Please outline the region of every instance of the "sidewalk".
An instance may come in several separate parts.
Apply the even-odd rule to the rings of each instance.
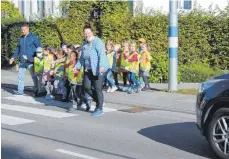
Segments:
[[[124,92],[120,92],[108,93],[104,92],[105,101],[107,106],[109,106],[109,102],[112,105],[118,105],[124,107],[134,107],[136,106],[152,108],[153,109],[180,112],[186,113],[195,114],[195,104],[196,96],[192,95],[187,95],[172,93],[168,93],[160,91],[156,91],[139,92],[141,93],[131,95]],[[2,87],[14,86],[12,87],[15,87],[11,89],[16,89],[17,83],[17,72],[2,70],[1,71],[1,83]],[[182,83],[184,84],[179,84],[178,88],[180,89],[191,88],[198,88],[200,84],[190,84]],[[151,83],[151,88],[158,89],[164,89],[168,88],[168,84],[158,84]],[[32,80],[30,76],[26,76],[25,79],[25,86],[31,86],[33,85]],[[31,87],[26,88],[31,89]]]

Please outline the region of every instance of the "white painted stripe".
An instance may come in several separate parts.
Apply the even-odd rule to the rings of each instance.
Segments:
[[[73,114],[67,113],[56,111],[44,109],[41,109],[29,107],[22,106],[12,105],[2,104],[1,108],[3,109],[15,111],[27,113],[34,114],[38,115],[52,117],[57,118],[61,118],[75,116],[78,114]]]
[[[4,97],[4,99],[12,100],[15,101],[27,103],[36,104],[41,104],[45,102],[45,99],[43,98],[34,98],[30,96],[10,96],[8,97]]]
[[[58,149],[54,151],[66,154],[73,156],[79,157],[85,159],[99,159],[91,156],[89,156],[78,153],[73,152],[62,149]]]
[[[105,107],[103,107],[103,111],[106,112],[112,112],[117,111],[117,109]],[[94,110],[96,107],[97,106],[91,105],[91,110]],[[86,105],[85,104],[81,107],[85,109],[86,109]]]
[[[11,125],[16,125],[29,123],[36,122],[34,120],[30,120],[22,118],[9,116],[7,115],[3,115],[2,113],[1,118],[1,122],[2,124]]]
[[[169,48],[178,48],[178,37],[169,37]]]
[[[179,102],[192,103],[196,103],[196,100],[194,99],[183,99],[179,100],[175,100]]]
[[[8,97],[4,97],[4,99],[5,99],[21,102],[35,104],[41,104],[45,103],[45,104],[54,106],[63,107],[69,107],[73,104],[71,103],[65,103],[58,101],[54,100],[50,100],[48,101],[43,98],[34,98],[30,96],[12,96]],[[103,107],[103,111],[106,112],[113,112],[118,110],[116,109],[107,107]],[[94,110],[95,108],[95,107],[93,104],[91,107],[91,110]]]

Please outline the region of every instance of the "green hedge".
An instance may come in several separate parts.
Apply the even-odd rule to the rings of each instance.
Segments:
[[[48,18],[40,22],[31,23],[31,30],[39,36],[43,45],[45,44],[54,47],[60,47],[60,43],[63,41],[73,44],[81,44],[83,39],[83,29],[85,22],[90,22],[94,28],[96,34],[104,40],[108,40],[109,39],[115,42],[120,43],[125,40],[133,40],[137,41],[140,37],[144,37],[150,45],[153,58],[150,78],[151,82],[168,82],[168,76],[168,16],[157,12],[153,12],[153,15],[137,14],[134,18],[128,8],[128,2],[124,1],[108,1],[104,2],[98,1],[67,1],[62,4],[69,6],[68,8],[67,17],[52,19],[54,18]],[[206,12],[199,10],[194,10],[189,13],[184,14],[182,13],[179,14],[179,67],[183,69],[179,69],[178,81],[195,82],[193,77],[186,78],[188,73],[193,71],[200,76],[197,81],[203,81],[211,75],[201,76],[200,70],[191,70],[187,68],[194,61],[198,63],[206,63],[209,65],[208,69],[215,68],[225,70],[229,68],[229,41],[228,37],[229,29],[229,6],[224,10],[219,12],[219,14],[212,14],[213,11]],[[20,22],[23,21],[19,18],[16,23],[11,19],[6,19],[2,27],[2,66],[6,65],[8,57],[11,57],[16,45],[20,32]],[[102,15],[100,18],[91,16],[92,11],[96,6],[102,10]],[[203,66],[198,69],[204,68],[204,64]]]
[[[184,65],[180,68],[180,71],[182,82],[193,83],[191,82],[197,83],[202,82],[213,77],[220,75],[222,75],[224,72],[216,68],[210,68],[208,64],[202,63],[190,63],[192,64]]]

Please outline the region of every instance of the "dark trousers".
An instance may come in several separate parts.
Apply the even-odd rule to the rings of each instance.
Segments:
[[[70,89],[71,87],[70,91],[72,96],[73,103],[73,107],[77,105],[82,104],[84,102],[86,104],[89,102],[90,98],[88,94],[86,93],[85,92],[83,86],[81,85],[70,84]]]
[[[65,99],[67,99],[68,101],[70,93],[71,89],[70,83],[68,79],[66,79],[65,88],[66,86],[66,95]]]
[[[123,72],[123,81],[125,87],[127,85],[128,73],[129,72]]]
[[[114,72],[113,70],[112,74],[113,72],[113,77],[115,81],[115,85],[118,86],[119,86],[118,79],[118,72]]]
[[[84,78],[83,82],[84,88],[87,94],[88,93],[96,102],[96,108],[102,110],[104,100],[103,91],[102,93],[103,88],[103,84],[106,74],[107,73],[103,73],[103,75],[94,76],[91,70],[88,70],[90,71],[84,73]]]

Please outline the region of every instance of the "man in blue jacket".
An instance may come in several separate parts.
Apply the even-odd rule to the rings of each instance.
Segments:
[[[37,79],[34,74],[34,69],[33,65],[36,48],[41,47],[40,39],[34,34],[32,34],[29,30],[29,25],[27,24],[23,24],[21,28],[22,34],[18,41],[17,47],[12,57],[9,62],[11,64],[13,63],[16,57],[19,57],[19,63],[18,82],[18,89],[19,90],[15,91],[15,95],[23,95],[24,93],[24,81],[26,70],[27,69],[28,69],[33,80],[34,84],[36,87]]]

